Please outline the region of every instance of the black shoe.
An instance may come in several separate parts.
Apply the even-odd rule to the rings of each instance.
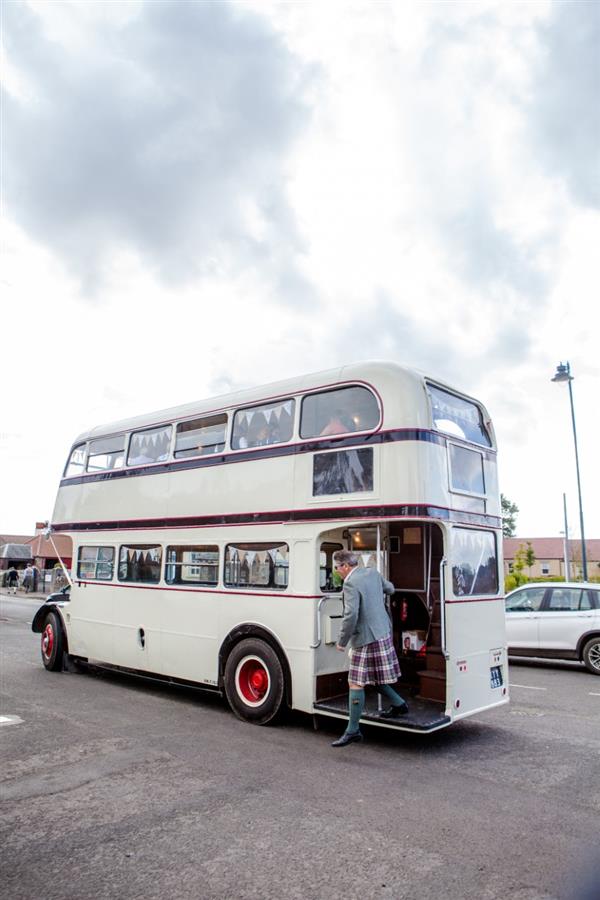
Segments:
[[[380,718],[389,719],[409,714],[409,709],[408,704],[404,703],[403,705],[399,706],[391,706],[387,709],[380,712],[379,714]]]
[[[363,735],[359,732],[349,734],[345,733],[338,739],[331,744],[332,747],[340,747],[345,746],[353,742],[359,742],[363,740]]]

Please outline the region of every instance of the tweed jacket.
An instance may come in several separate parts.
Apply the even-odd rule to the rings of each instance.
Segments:
[[[354,649],[385,637],[390,633],[392,625],[385,603],[384,594],[392,595],[396,590],[392,583],[384,579],[376,569],[355,567],[344,580],[343,591],[344,612],[338,642],[339,646],[344,647],[349,643]]]

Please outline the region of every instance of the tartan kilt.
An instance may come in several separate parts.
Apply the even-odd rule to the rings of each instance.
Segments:
[[[386,637],[357,648],[352,648],[350,652],[350,666],[348,674],[348,681],[363,686],[369,684],[394,684],[400,677],[400,668],[398,658],[394,647],[391,634]]]

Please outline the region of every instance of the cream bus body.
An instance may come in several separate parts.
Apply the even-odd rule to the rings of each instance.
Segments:
[[[33,624],[42,634],[42,656],[48,668],[59,668],[58,643],[70,659],[97,661],[225,692],[236,714],[251,721],[269,722],[284,704],[307,713],[345,717],[347,660],[334,647],[342,610],[341,592],[332,583],[331,554],[336,547],[351,547],[391,578],[397,588],[392,617],[402,667],[413,695],[411,716],[399,723],[380,720],[372,701],[365,720],[381,726],[432,732],[458,718],[508,701],[501,571],[501,524],[493,428],[484,406],[436,380],[389,362],[353,365],[95,428],[75,440],[57,497],[51,528],[73,537],[73,583],[68,601],[44,605]],[[251,439],[252,424],[259,419],[276,430],[264,442]],[[344,421],[335,431],[321,429],[324,414],[333,412]],[[193,573],[205,571],[210,578],[195,584]]]

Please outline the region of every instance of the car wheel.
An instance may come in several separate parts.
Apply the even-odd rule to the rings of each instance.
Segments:
[[[600,676],[600,635],[588,641],[584,647],[582,657],[584,663],[587,669],[592,673]]]
[[[224,683],[226,696],[232,710],[237,717],[255,724],[264,725],[274,720],[282,709],[284,693],[284,675],[280,660],[273,648],[262,639],[244,639],[233,648],[226,662]]]
[[[45,618],[41,638],[41,654],[43,663],[46,669],[50,671],[58,671],[62,670],[64,644],[65,644],[62,624],[58,616],[55,612],[49,612]]]

